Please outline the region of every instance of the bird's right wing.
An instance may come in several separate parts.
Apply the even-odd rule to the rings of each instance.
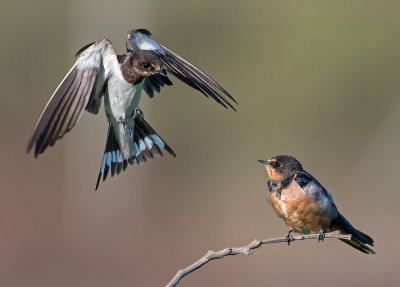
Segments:
[[[44,152],[48,146],[53,146],[58,139],[62,138],[64,134],[72,129],[79,119],[85,108],[89,111],[96,113],[101,102],[100,99],[111,67],[118,63],[117,57],[113,47],[110,41],[106,39],[101,40],[87,45],[78,52],[79,57],[74,65],[59,85],[46,105],[33,129],[32,135],[27,148],[28,153],[35,145],[34,152],[35,157]],[[107,60],[106,68],[104,64],[106,56]]]

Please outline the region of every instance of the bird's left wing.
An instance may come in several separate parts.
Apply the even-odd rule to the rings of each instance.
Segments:
[[[150,38],[151,33],[147,30],[143,29],[128,31],[127,40],[127,50],[154,50],[159,54],[163,65],[163,68],[188,85],[204,94],[204,95],[209,96],[226,108],[229,107],[236,110],[232,103],[238,104],[237,103],[234,98],[220,85],[214,80],[206,74],[186,60],[177,54],[165,47]],[[155,91],[159,92],[161,87],[164,85],[172,85],[171,81],[166,77],[159,77],[155,80],[153,76],[146,78],[144,85],[144,89],[149,96],[153,97]]]
[[[64,134],[72,129],[79,119],[85,108],[93,112],[93,101],[100,103],[97,99],[101,96],[108,75],[104,68],[103,61],[105,56],[115,58],[114,62],[118,63],[114,49],[110,41],[103,39],[99,41],[85,46],[78,53],[79,56],[76,62],[57,88],[43,110],[35,126],[27,148],[28,153],[35,145],[34,152],[35,158],[41,153],[43,153],[48,146],[53,146],[58,139],[62,138]]]

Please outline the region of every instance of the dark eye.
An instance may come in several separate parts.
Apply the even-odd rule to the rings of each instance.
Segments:
[[[146,69],[148,69],[150,66],[150,64],[146,62],[147,63],[143,63],[143,67]]]
[[[282,165],[278,162],[276,162],[275,166],[278,167],[280,167]]]

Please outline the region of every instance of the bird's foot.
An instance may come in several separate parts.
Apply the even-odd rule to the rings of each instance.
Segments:
[[[126,117],[120,116],[119,119],[120,122],[123,126],[125,132],[127,127],[128,129],[128,130],[132,132],[133,130],[133,126],[130,122],[130,120],[125,118]]]
[[[323,241],[324,241],[325,237],[325,233],[323,229],[321,229],[318,237],[318,242]]]
[[[125,132],[125,130],[127,125],[129,125],[128,121],[127,120],[127,119],[122,116],[120,116],[119,119],[120,122],[123,126]]]
[[[143,118],[144,116],[142,110],[138,107],[136,107],[134,111],[134,118],[138,117]]]
[[[289,247],[290,245],[290,243],[296,240],[291,235],[291,233],[294,231],[291,229],[286,236],[286,240],[288,244]]]

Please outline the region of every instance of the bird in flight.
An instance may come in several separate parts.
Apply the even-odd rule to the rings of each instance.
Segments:
[[[293,231],[304,234],[315,233],[319,233],[319,241],[325,239],[325,232],[329,232],[338,230],[344,234],[351,234],[351,240],[339,239],[343,242],[364,253],[371,254],[376,254],[367,244],[373,246],[374,241],[371,237],[353,227],[339,212],[329,191],[322,186],[312,175],[305,171],[299,161],[293,157],[285,155],[280,155],[267,160],[259,160],[266,168],[269,178],[267,185],[269,190],[268,197],[271,204],[277,215],[282,218],[290,230],[287,236],[288,244],[290,244],[291,238],[290,233]]]
[[[138,109],[143,89],[150,98],[154,98],[154,92],[159,92],[164,85],[169,86],[173,84],[168,77],[168,72],[193,88],[210,97],[223,106],[234,110],[237,103],[229,93],[214,80],[196,67],[175,53],[150,38],[151,33],[144,29],[130,30],[126,37],[126,44],[127,52],[121,55],[117,54],[111,42],[105,38],[85,46],[78,51],[76,62],[61,82],[45,106],[34,127],[27,149],[28,154],[33,148],[35,157],[44,152],[46,148],[53,145],[76,125],[84,110],[94,114],[98,113],[103,99],[107,119],[109,124],[106,145],[96,185],[97,190],[101,179],[105,180],[109,172],[114,176],[127,168],[128,164],[133,165],[143,163],[157,155],[162,156],[162,149],[175,157],[175,153],[148,123],[144,120],[143,113]]]

